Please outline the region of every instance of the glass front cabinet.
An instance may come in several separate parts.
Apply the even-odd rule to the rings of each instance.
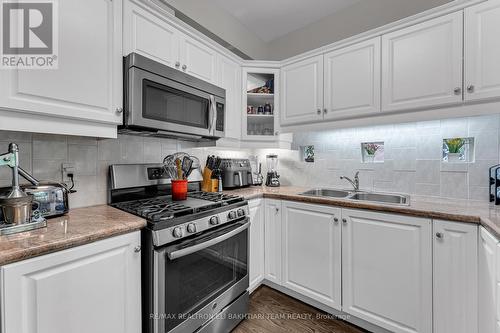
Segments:
[[[279,69],[269,68],[244,67],[242,76],[243,82],[242,110],[243,114],[242,121],[242,139],[249,141],[275,141],[279,140],[279,87],[280,80],[279,75]]]

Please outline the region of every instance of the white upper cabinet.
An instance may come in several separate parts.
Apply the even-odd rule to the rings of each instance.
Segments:
[[[219,77],[217,85],[218,85],[226,90],[225,119],[225,137],[238,140],[241,139],[241,123],[242,115],[241,111],[242,81],[241,77],[242,71],[240,64],[224,56],[219,55],[217,68],[218,68]]]
[[[396,333],[408,333],[413,332],[432,333],[432,258],[431,221],[426,219],[356,210],[342,209],[342,255],[343,311]]]
[[[478,296],[477,290],[478,284],[478,242],[477,225],[463,223],[434,220],[433,225],[434,232],[433,279],[433,303],[434,333],[473,333],[478,332],[477,310]]]
[[[324,59],[325,72],[324,79],[324,103],[325,119],[347,118],[376,113],[380,111],[381,44],[381,37],[376,38],[325,54]]]
[[[124,20],[124,55],[134,52],[141,54],[163,64],[173,67],[206,81],[216,84],[218,79],[216,72],[217,58],[217,51],[200,41],[185,34],[179,30],[170,22],[165,14],[151,10],[143,4],[137,3],[132,0],[125,1]]]
[[[281,69],[282,77],[282,94],[281,117],[281,125],[298,124],[323,120],[323,54],[315,57],[309,58],[293,64],[285,66]]]
[[[249,248],[249,289],[254,290],[261,283],[264,278],[264,203],[263,205],[264,200],[258,199],[249,201],[249,210],[250,224],[249,237],[250,241]]]
[[[122,1],[102,0],[66,0],[58,2],[58,35],[58,69],[22,70],[1,70],[0,79],[0,129],[94,136],[116,136],[116,124],[121,123],[122,93]]]
[[[167,22],[163,16],[159,13],[155,13],[146,9],[132,1],[124,1],[124,12],[123,55],[125,56],[134,52],[140,54],[156,61],[172,67],[176,66],[180,69],[179,52],[179,38],[180,32]]]
[[[88,332],[99,333],[136,333],[141,331],[141,269],[140,232],[138,231],[108,239],[6,265],[0,268],[1,283],[0,302],[1,333],[84,333]]]
[[[340,224],[341,212],[340,208],[283,201],[282,226],[283,286],[309,297],[334,309],[341,310],[341,228]]]
[[[500,0],[490,0],[465,9],[465,76],[464,85],[466,90],[465,95],[465,100],[474,100],[497,97],[500,96],[500,19]]]
[[[180,59],[182,71],[206,81],[216,84],[217,82],[216,68],[217,60],[217,52],[203,43],[188,36],[184,35],[181,37],[180,48]]]
[[[462,99],[462,86],[463,16],[462,11],[450,14],[390,33],[382,36],[382,111],[390,111],[437,106],[447,104],[460,103]]]

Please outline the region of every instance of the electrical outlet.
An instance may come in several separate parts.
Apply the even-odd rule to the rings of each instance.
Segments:
[[[73,178],[75,179],[76,177],[76,173],[75,175],[76,170],[75,165],[74,163],[62,163],[62,169],[61,167],[62,173],[62,181],[66,183],[66,182],[70,182],[71,180],[68,176],[68,174],[73,174]]]

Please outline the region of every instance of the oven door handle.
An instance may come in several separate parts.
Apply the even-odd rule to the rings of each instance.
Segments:
[[[170,260],[178,259],[185,256],[202,250],[212,246],[228,239],[249,228],[250,222],[247,221],[242,225],[222,235],[199,244],[193,245],[193,246],[174,251],[167,251],[167,254]]]

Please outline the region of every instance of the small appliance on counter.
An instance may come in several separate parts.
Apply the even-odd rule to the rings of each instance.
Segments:
[[[223,189],[229,189],[240,188],[252,185],[254,184],[252,173],[252,170],[249,159],[222,159],[221,162],[222,179]]]
[[[266,155],[267,169],[266,186],[273,187],[278,187],[280,186],[279,177],[280,177],[277,171],[278,161],[278,155],[274,154]]]
[[[9,166],[12,170],[12,186],[3,192],[0,197],[0,235],[9,234],[31,230],[46,226],[46,220],[40,214],[38,210],[39,204],[33,200],[33,195],[28,194],[19,186],[19,174],[35,186],[39,186],[39,181],[30,175],[19,166],[19,150],[18,145],[14,143],[10,143],[7,153],[0,155],[0,166],[4,165]]]
[[[51,182],[40,182],[39,185],[22,185],[21,187],[28,195],[32,195],[34,202],[36,202],[38,206],[38,211],[40,212],[41,216],[47,218],[59,216],[68,213],[69,209],[69,204],[68,195],[70,191],[65,183]]]

